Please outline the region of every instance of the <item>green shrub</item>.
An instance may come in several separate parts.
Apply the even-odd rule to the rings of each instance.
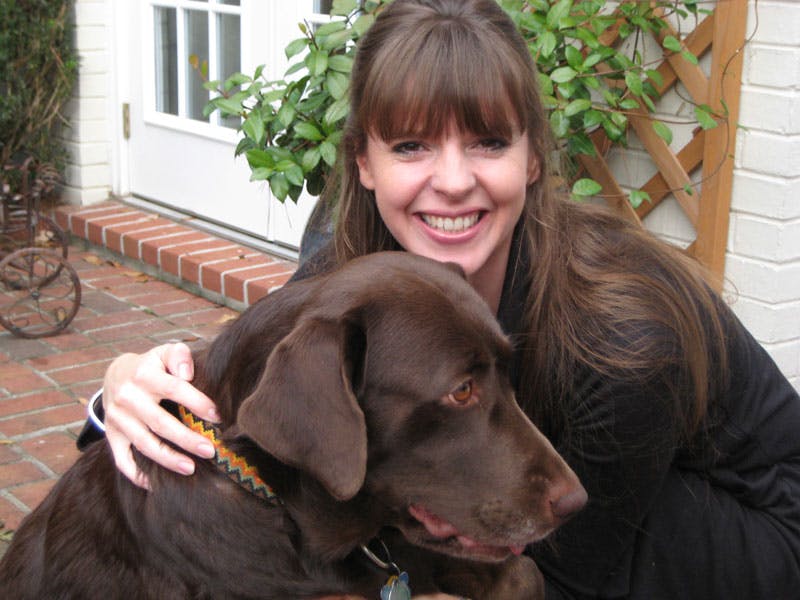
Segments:
[[[588,134],[600,127],[613,143],[625,144],[628,112],[642,106],[654,112],[660,75],[641,53],[642,34],[662,32],[669,14],[677,13],[681,18],[702,13],[695,0],[497,0],[525,36],[540,73],[540,86],[553,131],[570,165],[576,155],[596,152]],[[297,199],[305,185],[310,194],[318,195],[336,159],[336,150],[348,109],[347,86],[356,41],[372,23],[378,11],[392,0],[334,0],[331,14],[339,18],[316,29],[301,23],[302,37],[290,43],[284,51],[289,59],[300,58],[287,71],[285,80],[267,81],[260,66],[253,76],[237,73],[223,82],[210,80],[205,87],[217,94],[206,108],[208,115],[215,110],[242,117],[241,138],[235,154],[246,154],[254,180],[267,180],[275,197]],[[674,53],[695,64],[697,60],[675,37],[667,35],[662,42],[664,55]],[[602,34],[611,28],[618,28],[618,37],[635,41],[626,51],[603,45]],[[581,179],[573,183],[572,194],[579,197],[598,193],[600,186],[590,179]],[[707,129],[718,124],[707,105],[695,109],[698,124]],[[672,133],[666,124],[653,120],[654,131],[669,143]],[[646,199],[646,193],[634,189],[629,200],[635,205]],[[192,65],[202,71],[195,56]]]
[[[66,155],[63,144],[54,133],[55,128],[66,123],[62,110],[65,103],[70,96],[77,72],[77,60],[71,39],[72,30],[69,24],[69,11],[72,4],[71,0],[1,0],[0,5],[0,110],[0,167],[19,161],[24,157],[32,157],[41,164],[50,163],[60,170],[64,168]]]

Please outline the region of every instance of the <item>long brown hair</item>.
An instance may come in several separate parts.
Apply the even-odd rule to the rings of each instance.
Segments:
[[[717,381],[712,372],[725,369],[721,330],[715,296],[705,283],[699,267],[682,253],[608,211],[566,200],[552,188],[549,164],[554,146],[538,90],[537,75],[525,41],[494,0],[395,0],[385,8],[359,43],[350,85],[351,107],[340,151],[339,178],[334,191],[338,211],[334,239],[338,262],[371,252],[401,248],[379,217],[372,192],[360,185],[356,157],[364,151],[368,133],[387,139],[418,134],[437,137],[454,121],[461,130],[480,135],[508,135],[514,126],[527,132],[532,156],[538,159],[543,176],[528,186],[520,227],[530,258],[529,264],[513,263],[530,287],[524,311],[523,366],[519,379],[518,399],[523,408],[552,434],[565,426],[564,403],[570,396],[578,370],[585,368],[644,384],[658,376],[670,388],[684,429],[689,433],[701,422]]]

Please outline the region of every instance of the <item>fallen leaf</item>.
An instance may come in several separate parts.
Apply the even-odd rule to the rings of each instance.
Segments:
[[[238,315],[234,314],[226,314],[216,321],[216,324],[223,324],[233,320],[237,318]]]
[[[104,263],[103,259],[97,256],[93,255],[88,255],[90,256],[85,256],[83,260],[88,263],[95,265],[100,265]]]

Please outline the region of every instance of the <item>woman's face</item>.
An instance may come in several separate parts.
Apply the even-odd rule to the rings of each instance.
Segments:
[[[527,133],[513,133],[511,138],[478,136],[452,127],[439,139],[416,137],[386,140],[369,135],[364,153],[357,157],[361,184],[374,192],[378,210],[387,228],[406,251],[440,261],[454,262],[460,265],[475,288],[502,286],[513,230],[523,210],[527,185],[538,179],[540,172],[538,160],[529,152]]]

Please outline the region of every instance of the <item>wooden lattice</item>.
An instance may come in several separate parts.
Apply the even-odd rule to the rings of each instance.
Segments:
[[[603,186],[602,196],[625,216],[639,222],[663,200],[672,195],[695,229],[696,237],[686,251],[706,266],[718,279],[717,284],[721,286],[728,231],[733,169],[733,155],[738,115],[747,7],[747,0],[718,0],[714,10],[683,41],[684,47],[699,58],[711,51],[711,73],[708,77],[700,67],[685,60],[678,54],[667,55],[658,68],[664,83],[656,89],[662,95],[680,81],[695,103],[708,105],[715,113],[726,116],[718,127],[705,131],[698,127],[689,142],[680,150],[673,150],[652,128],[652,119],[643,104],[628,115],[630,124],[659,171],[641,188],[649,194],[651,200],[634,209],[605,161],[609,143],[601,129],[593,137],[597,156],[581,155],[578,160],[588,175]],[[700,193],[686,191],[694,187],[689,175],[702,166],[702,180]],[[610,29],[603,41],[607,46],[616,43],[618,35],[615,29]],[[675,30],[662,30],[659,42],[669,35],[681,38]]]

